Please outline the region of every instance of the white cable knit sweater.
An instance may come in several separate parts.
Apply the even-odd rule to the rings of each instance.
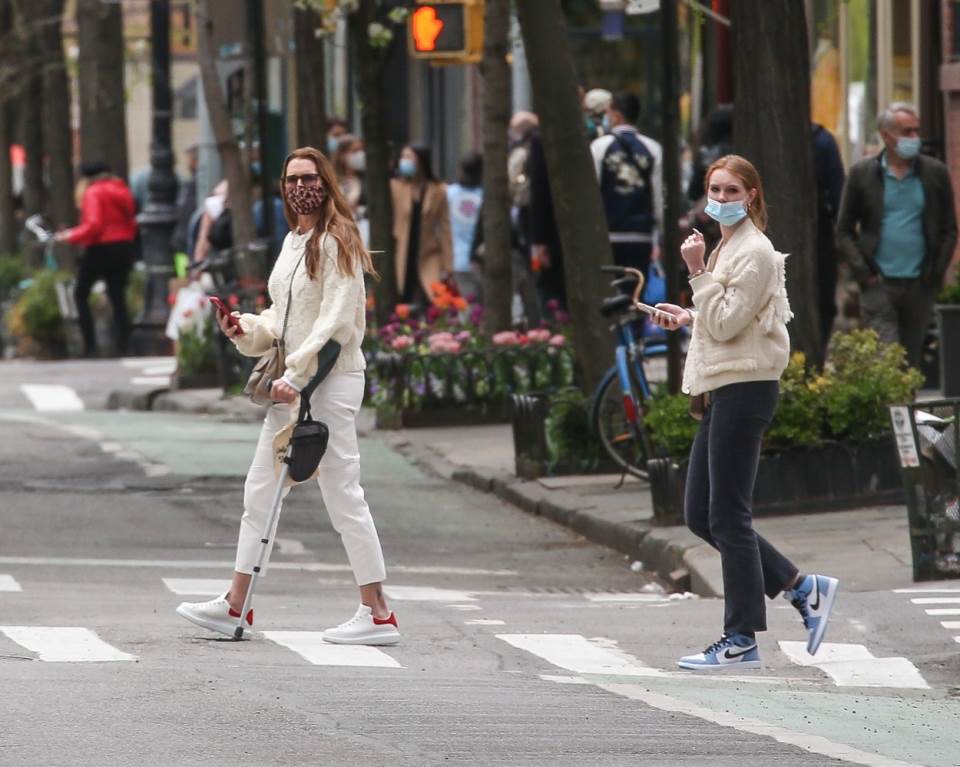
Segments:
[[[693,289],[694,323],[683,375],[683,391],[695,395],[733,383],[779,379],[789,360],[790,343],[786,325],[792,316],[785,287],[785,256],[774,250],[770,240],[747,218],[723,246],[711,255],[707,271],[689,281]]]
[[[261,356],[281,334],[292,278],[293,282],[291,306],[285,334],[286,362],[285,378],[300,390],[305,386],[316,371],[318,351],[332,338],[341,344],[341,352],[332,372],[349,372],[365,370],[366,364],[360,347],[365,333],[365,288],[362,270],[358,263],[353,276],[342,274],[337,265],[339,248],[336,239],[323,233],[320,243],[321,258],[316,279],[310,279],[302,256],[311,232],[300,234],[291,231],[286,237],[268,281],[268,291],[273,304],[260,314],[242,314],[240,320],[244,333],[232,338],[238,349],[245,356]]]

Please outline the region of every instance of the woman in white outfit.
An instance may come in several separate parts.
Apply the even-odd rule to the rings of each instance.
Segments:
[[[244,355],[259,356],[268,351],[274,339],[283,335],[287,351],[285,375],[270,387],[274,404],[268,410],[245,485],[244,506],[232,584],[227,594],[205,603],[181,603],[176,612],[200,626],[232,636],[244,601],[276,486],[273,447],[274,435],[290,422],[299,393],[316,371],[318,353],[330,338],[341,344],[341,353],[332,371],[311,396],[313,417],[326,423],[330,431],[327,451],[320,463],[318,481],[333,526],[340,535],[360,591],[360,605],[352,620],[324,632],[325,641],[348,644],[395,644],[400,638],[396,616],[387,608],[382,589],[386,571],[378,535],[360,483],[359,455],[355,419],[363,399],[365,361],[360,348],[365,332],[365,274],[375,272],[329,161],[316,149],[308,147],[293,151],[285,160],[282,179],[284,207],[290,229],[268,281],[272,306],[259,315],[240,314],[240,333],[221,316],[220,327]],[[253,610],[244,617],[247,627],[253,626]]]

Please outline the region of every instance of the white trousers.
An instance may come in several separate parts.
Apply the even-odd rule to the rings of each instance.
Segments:
[[[384,581],[385,566],[379,538],[361,486],[358,442],[355,422],[364,394],[364,372],[331,373],[318,388],[311,399],[312,416],[329,427],[328,447],[319,467],[318,483],[333,527],[340,534],[357,584],[364,585]],[[236,572],[252,573],[259,551],[261,539],[269,517],[277,483],[274,467],[272,442],[275,434],[289,422],[292,416],[291,406],[278,404],[270,407],[264,420],[253,461],[247,475],[244,493],[244,511],[241,521],[236,560]],[[270,537],[272,549],[276,529]]]

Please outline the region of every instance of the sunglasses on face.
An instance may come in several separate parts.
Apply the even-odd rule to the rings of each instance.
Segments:
[[[296,175],[287,175],[284,179],[285,185],[289,188],[297,187],[298,181],[302,183],[304,187],[314,187],[318,185],[320,180],[319,174],[313,173],[308,174]]]

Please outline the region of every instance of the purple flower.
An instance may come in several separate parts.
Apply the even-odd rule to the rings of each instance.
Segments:
[[[560,309],[560,302],[556,299],[551,299],[546,302],[546,307],[549,312],[554,313],[558,312]]]

